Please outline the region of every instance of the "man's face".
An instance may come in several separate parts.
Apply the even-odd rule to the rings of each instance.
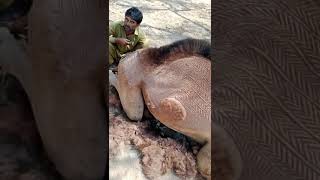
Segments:
[[[124,25],[125,31],[127,32],[131,32],[135,30],[139,25],[137,22],[130,17],[129,16],[125,16]]]

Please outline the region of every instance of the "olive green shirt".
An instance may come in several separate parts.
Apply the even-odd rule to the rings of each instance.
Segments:
[[[119,53],[123,54],[127,52],[146,47],[146,39],[145,35],[142,31],[140,27],[138,26],[135,31],[134,34],[127,36],[126,35],[124,27],[124,22],[122,21],[118,21],[110,24],[109,29],[109,42],[115,45],[119,51]],[[130,45],[126,46],[123,46],[115,44],[115,39],[117,38],[126,38],[130,40]]]

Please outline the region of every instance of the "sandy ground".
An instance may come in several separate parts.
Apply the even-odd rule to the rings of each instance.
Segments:
[[[140,0],[123,0],[119,1],[111,0],[109,3],[109,22],[120,20],[124,19],[124,15],[126,10],[131,7],[134,6],[138,7],[143,13],[143,20],[141,23],[141,27],[148,37],[150,46],[159,46],[170,43],[177,40],[189,37],[210,40],[211,38],[211,0],[198,0],[200,1],[192,0],[148,0],[144,1]]]
[[[171,131],[164,126],[158,123],[155,119],[147,118],[138,123],[129,121],[121,110],[119,99],[115,92],[109,91],[109,175],[109,179],[116,179],[123,180],[128,179],[132,180],[155,179],[202,179],[197,170],[196,165],[196,154],[200,146],[178,133]],[[140,1],[142,0],[127,0],[117,1],[113,0],[109,2],[109,23],[115,21],[123,19],[126,9],[136,5],[143,13],[144,18],[141,25],[148,39],[148,42],[151,47],[164,45],[186,37],[211,40],[211,1],[205,0],[195,1],[179,0],[175,1],[171,0],[160,1],[156,0]]]

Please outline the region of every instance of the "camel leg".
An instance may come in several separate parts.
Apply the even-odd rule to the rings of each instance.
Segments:
[[[208,179],[211,179],[211,141],[209,142],[207,142],[200,150],[197,155],[197,166],[199,170],[199,171],[202,175]]]
[[[121,91],[118,91],[120,98],[121,103],[123,108],[127,115],[129,119],[137,121],[142,119],[144,108],[144,104],[143,99],[140,88],[138,87],[126,88],[128,87],[119,86],[120,90]]]
[[[137,121],[142,119],[144,108],[144,103],[140,88],[136,86],[130,86],[125,82],[120,83],[120,82],[114,73],[110,70],[109,71],[109,83],[116,88],[120,98],[121,104],[129,119]]]

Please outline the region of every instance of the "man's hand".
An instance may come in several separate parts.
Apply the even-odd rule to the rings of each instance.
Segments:
[[[129,40],[125,38],[116,38],[115,43],[122,46],[126,46],[130,44],[130,40]]]

